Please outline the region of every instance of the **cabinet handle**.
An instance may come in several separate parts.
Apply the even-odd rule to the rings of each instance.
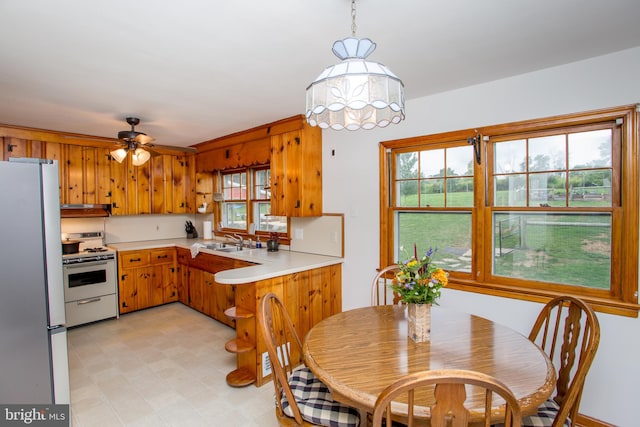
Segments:
[[[161,255],[163,256],[159,255],[156,257],[159,259],[164,259],[168,258],[168,255],[164,254],[166,255]]]
[[[134,259],[132,258],[128,260],[130,261],[128,262],[140,262],[141,260],[141,258]]]

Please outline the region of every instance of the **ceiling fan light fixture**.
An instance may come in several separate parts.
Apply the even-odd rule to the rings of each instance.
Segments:
[[[309,125],[342,130],[372,129],[376,127],[384,127],[392,123],[398,123],[405,118],[404,101],[404,86],[401,80],[385,66],[376,62],[369,61],[365,58],[375,50],[376,44],[368,38],[361,39],[355,38],[355,0],[352,0],[352,36],[333,43],[333,53],[342,61],[325,69],[306,89],[306,117]]]
[[[147,151],[142,148],[136,148],[134,152],[132,154],[132,164],[135,166],[140,166],[147,162],[150,158],[151,156],[150,152]]]
[[[113,159],[117,161],[118,163],[122,163],[126,157],[128,149],[124,148],[120,148],[110,152],[111,155]]]

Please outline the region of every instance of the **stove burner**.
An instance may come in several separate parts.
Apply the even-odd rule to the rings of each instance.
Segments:
[[[86,247],[85,252],[89,252],[93,253],[98,252],[104,252],[108,250],[108,249],[101,247],[97,247],[95,248],[87,248]]]

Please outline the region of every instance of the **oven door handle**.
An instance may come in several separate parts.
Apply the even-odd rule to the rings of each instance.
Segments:
[[[78,301],[77,304],[78,305],[82,305],[90,303],[102,301],[100,297],[97,298],[93,298],[85,300]]]
[[[106,265],[108,261],[91,261],[89,262],[79,263],[75,264],[71,264],[65,265],[65,268],[71,268],[71,269],[75,268],[90,267],[100,265]]]

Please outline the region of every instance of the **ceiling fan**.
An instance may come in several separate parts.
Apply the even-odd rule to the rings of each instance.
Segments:
[[[136,117],[127,117],[126,120],[132,129],[118,132],[118,137],[121,147],[110,152],[111,156],[121,164],[126,157],[128,152],[131,152],[133,166],[139,166],[144,164],[150,159],[152,151],[156,151],[154,147],[167,149],[175,151],[194,152],[196,149],[181,147],[163,146],[151,144],[155,139],[145,134],[135,130],[135,126],[140,123],[140,119]]]

